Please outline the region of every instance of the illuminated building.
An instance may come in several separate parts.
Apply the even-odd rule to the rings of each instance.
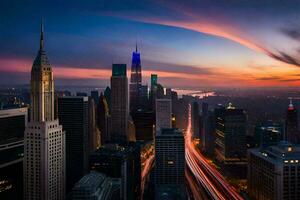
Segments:
[[[24,200],[52,200],[61,200],[65,199],[65,134],[58,120],[54,118],[54,85],[52,69],[50,65],[44,49],[43,27],[41,25],[40,47],[38,54],[34,61],[31,72],[31,114],[30,121],[26,127],[24,137],[24,157],[23,168],[24,174]]]
[[[141,64],[140,54],[137,49],[137,45],[136,48],[135,52],[133,52],[132,57],[131,74],[130,84],[129,86],[130,88],[129,93],[130,91],[129,97],[130,95],[130,111],[133,111],[137,109],[138,108],[140,93],[140,88],[142,83],[142,79]]]
[[[294,144],[298,144],[299,142],[298,122],[297,110],[296,109],[293,105],[291,100],[287,110],[286,121],[286,140]]]
[[[128,82],[126,72],[126,64],[113,64],[112,68],[111,85],[111,116],[112,124],[111,135],[111,139],[115,141],[127,141],[128,139],[128,117],[129,113],[128,106]]]
[[[155,188],[159,188],[163,186],[171,185],[176,186],[180,186],[184,184],[184,180],[185,174],[184,176],[185,164],[185,143],[183,133],[177,129],[169,128],[165,129],[163,128],[155,135]]]
[[[300,199],[300,154],[300,147],[291,144],[286,142],[282,142],[277,145],[264,148],[257,148],[248,150],[248,191],[251,198],[256,199],[271,199],[276,200],[289,199],[293,200]]]
[[[67,97],[58,97],[58,116],[65,132],[66,148],[66,187],[68,193],[77,181],[88,172],[89,146],[89,98],[81,96],[69,96]]]
[[[172,110],[171,100],[169,99],[156,99],[156,122],[155,124],[156,128],[156,132],[160,131],[161,128],[172,128],[172,118],[171,114]]]
[[[245,111],[241,109],[237,109],[230,103],[228,107],[215,109],[216,121],[216,128],[215,132],[216,136],[215,145],[215,149],[216,157],[218,160],[227,164],[232,163],[236,163],[236,164],[245,162],[246,158],[246,133],[247,117]]]
[[[75,185],[72,190],[71,199],[72,200],[121,200],[120,195],[120,179],[116,178],[111,178],[104,175],[104,174],[93,171],[91,171],[91,172],[80,179]]]
[[[24,132],[27,122],[27,108],[17,108],[13,109],[0,110],[0,168],[0,199],[23,199],[23,160],[24,146],[23,144]]]
[[[135,199],[139,199],[140,194],[141,182],[141,171],[140,148],[138,143],[132,142],[121,144],[108,144],[101,147],[90,155],[90,169],[104,174],[109,177],[114,178],[121,178],[121,197],[128,200]]]

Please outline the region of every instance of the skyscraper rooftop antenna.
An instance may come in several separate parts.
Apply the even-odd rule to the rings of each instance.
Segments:
[[[137,43],[137,39],[136,42],[136,54],[138,52]]]
[[[40,49],[41,51],[44,47],[44,29],[43,18],[41,18],[40,33]]]

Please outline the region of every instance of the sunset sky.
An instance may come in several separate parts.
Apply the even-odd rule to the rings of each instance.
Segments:
[[[145,0],[73,1],[16,1],[2,0],[0,4],[0,84],[29,84],[30,71],[39,46],[39,28],[42,17],[45,24],[45,49],[53,68],[56,83],[60,85],[81,85],[104,86],[109,84],[112,63],[125,63],[130,70],[131,55],[137,41],[142,60],[143,82],[148,84],[150,73],[157,73],[162,84],[171,87],[244,87],[279,86],[300,86],[300,0],[214,0],[192,0],[188,1],[176,0],[163,1],[157,0]]]

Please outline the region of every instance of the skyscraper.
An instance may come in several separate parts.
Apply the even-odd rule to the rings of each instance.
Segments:
[[[216,118],[216,131],[215,150],[216,156],[218,160],[227,164],[232,163],[232,164],[237,163],[241,163],[245,162],[246,158],[246,127],[247,117],[245,111],[241,109],[234,108],[230,102],[229,106],[225,108],[223,107],[215,110]]]
[[[24,132],[27,122],[27,115],[28,113],[27,108],[16,108],[10,109],[0,110],[0,159],[0,199],[23,199],[23,159],[24,147],[23,142],[24,136]]]
[[[54,200],[64,199],[65,191],[65,135],[58,120],[54,118],[54,85],[52,69],[44,50],[43,25],[41,25],[40,48],[37,56],[34,61],[31,72],[31,114],[30,121],[27,125],[24,136],[24,187],[24,199]]]
[[[200,138],[200,122],[199,111],[199,107],[198,102],[192,102],[192,124],[193,138],[201,139]]]
[[[140,89],[142,82],[141,63],[140,54],[137,49],[137,44],[135,52],[133,52],[132,57],[131,73],[130,86],[130,111],[133,111],[138,108],[137,107],[139,103],[139,96]]]
[[[93,171],[92,172],[86,175],[79,180],[75,185],[72,190],[71,200],[76,200],[120,200],[120,188],[121,182],[119,178],[112,178],[105,176],[105,174],[100,173]]]
[[[179,186],[184,184],[185,157],[185,143],[183,133],[177,129],[168,128],[166,129],[162,128],[155,136],[155,185],[157,189],[163,185],[177,185]]]
[[[97,125],[100,131],[101,139],[101,144],[104,144],[110,140],[110,117],[108,105],[105,97],[101,92],[97,110]]]
[[[138,143],[132,142],[121,144],[109,144],[101,147],[90,155],[90,166],[92,170],[103,173],[108,176],[114,178],[121,178],[121,199],[128,200],[135,199],[139,199],[141,186],[141,158],[140,147]]]
[[[156,132],[160,131],[161,128],[172,128],[172,109],[171,100],[169,99],[156,99]]]
[[[248,150],[248,171],[247,169],[248,176],[248,191],[251,199],[268,199],[277,200],[288,199],[293,200],[300,199],[300,154],[300,150],[299,146],[293,145],[287,142],[282,142],[277,145],[264,148],[255,148]]]
[[[77,181],[88,172],[89,154],[89,106],[88,97],[76,96],[71,96],[67,97],[58,97],[58,116],[65,132],[66,138],[66,187],[68,193]]]
[[[292,105],[292,100],[291,100],[287,110],[286,119],[286,140],[294,144],[298,144],[300,139],[298,129],[298,120],[297,111],[293,104]]]
[[[111,138],[114,140],[118,140],[127,141],[128,139],[128,117],[129,113],[128,104],[128,81],[126,73],[126,64],[113,64],[112,68],[111,85],[111,115],[112,123]]]

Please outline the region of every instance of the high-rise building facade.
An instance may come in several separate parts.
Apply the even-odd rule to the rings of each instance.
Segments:
[[[130,111],[133,111],[137,109],[139,103],[139,99],[140,93],[139,95],[141,84],[142,84],[142,80],[141,63],[140,54],[137,49],[137,45],[136,48],[135,52],[133,52],[132,57],[131,73],[130,86],[130,95],[129,93],[130,99]]]
[[[191,115],[192,119],[191,118],[192,126],[193,138],[198,139],[200,139],[200,123],[199,110],[199,106],[198,102],[192,102],[191,107],[192,111]]]
[[[54,200],[64,199],[65,193],[65,135],[58,120],[54,118],[54,85],[52,69],[44,50],[43,28],[41,25],[40,48],[38,54],[34,61],[31,72],[31,114],[30,121],[26,127],[24,137],[24,160],[23,164],[24,176],[24,199],[37,200]]]
[[[89,160],[89,102],[88,97],[78,96],[71,96],[67,97],[58,97],[58,117],[62,125],[65,132],[66,144],[66,187],[68,193],[77,181],[88,172]]]
[[[127,141],[128,139],[128,117],[129,113],[128,104],[128,81],[126,73],[126,64],[113,64],[112,68],[111,87],[111,118],[112,122],[111,137],[112,140],[118,140]]]
[[[171,129],[173,128],[166,129],[162,128],[155,136],[155,187],[159,187],[162,185],[184,185],[185,155],[185,143],[183,133],[177,129]]]
[[[120,179],[116,178],[112,178],[105,176],[105,174],[100,173],[93,171],[81,178],[75,185],[72,190],[71,199],[74,200],[121,200],[120,195],[120,186],[121,182]]]
[[[23,199],[23,159],[24,147],[23,142],[24,136],[24,132],[27,122],[28,116],[27,108],[16,108],[10,109],[0,110],[0,168],[0,199]]]
[[[264,147],[268,146],[277,145],[282,139],[283,141],[284,129],[284,125],[280,123],[276,123],[272,121],[265,121],[261,123],[256,125],[254,133],[254,146],[259,147]]]
[[[136,140],[148,141],[153,140],[153,128],[155,119],[153,111],[148,111],[140,109],[138,110],[132,114],[132,117],[134,122],[135,128],[135,132]]]
[[[156,99],[156,125],[155,123],[156,128],[156,132],[160,131],[161,128],[172,128],[172,107],[171,100],[169,99]]]
[[[121,194],[120,192],[121,199],[128,200],[135,199],[139,199],[140,195],[141,183],[141,163],[140,148],[138,143],[132,142],[122,144],[109,144],[101,147],[90,155],[90,169],[104,174],[112,178],[121,178]]]
[[[99,129],[101,137],[101,144],[105,144],[106,142],[110,141],[110,116],[109,111],[108,104],[104,95],[101,92],[97,110],[97,125]]]
[[[294,106],[291,101],[288,107],[286,117],[286,140],[294,144],[298,144],[300,141],[300,136],[298,128],[298,117],[296,108]]]
[[[284,199],[295,200],[300,199],[300,150],[299,146],[296,146],[286,142],[282,142],[277,145],[264,148],[256,148],[248,150],[248,176],[247,180],[248,184],[248,192],[251,199],[261,199],[284,200]]]
[[[216,158],[220,161],[224,163],[241,163],[245,162],[246,158],[246,133],[247,117],[245,111],[241,109],[237,109],[230,104],[228,107],[224,108],[215,109],[216,121],[216,126],[215,135],[216,133],[215,148]]]

